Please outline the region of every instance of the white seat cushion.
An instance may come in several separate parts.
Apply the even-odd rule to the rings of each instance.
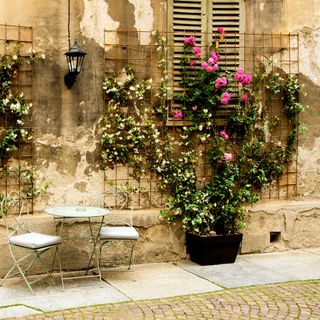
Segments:
[[[33,249],[37,249],[46,247],[54,245],[60,244],[62,240],[61,237],[52,235],[48,235],[35,232],[29,232],[31,233],[27,233],[15,236],[11,236],[9,240],[11,244],[22,247]]]
[[[103,240],[111,239],[120,240],[136,240],[140,237],[138,233],[134,227],[102,227],[100,233],[100,239]]]

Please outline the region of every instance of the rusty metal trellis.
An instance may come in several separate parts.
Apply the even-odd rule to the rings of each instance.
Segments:
[[[299,40],[297,34],[245,34],[236,33],[228,35],[220,45],[224,52],[220,60],[227,69],[233,70],[241,65],[247,72],[255,73],[261,65],[271,58],[278,61],[272,67],[280,76],[299,75]],[[124,67],[130,65],[135,67],[138,78],[142,79],[153,78],[155,86],[160,80],[161,74],[157,67],[159,56],[157,50],[158,45],[154,42],[151,32],[147,31],[127,30],[105,30],[104,34],[105,70],[107,76],[117,72],[124,72]],[[151,207],[156,205],[163,206],[166,197],[158,191],[155,177],[147,174],[139,183],[130,176],[130,168],[118,164],[113,170],[109,169],[105,170],[105,184],[125,185],[142,187],[139,197],[139,207]],[[297,193],[297,157],[295,157],[290,165],[286,167],[284,175],[263,191],[262,197],[269,199],[287,199],[294,198]],[[164,32],[160,34],[167,39],[168,49],[167,60],[171,89],[171,93],[180,90],[178,83],[179,66],[177,62],[182,51],[183,38],[190,35],[183,32],[179,34],[175,33]],[[167,102],[168,115],[167,124],[174,135],[181,125],[186,125],[186,121],[172,121],[171,115],[174,104],[174,100],[172,96]],[[290,128],[288,123],[282,116],[279,130],[275,133],[281,142],[285,139]],[[204,176],[209,175],[208,168],[204,159],[199,166],[199,174]],[[282,101],[277,101],[271,105],[272,112],[278,112],[281,107]],[[199,40],[203,35],[207,38],[214,37],[214,34],[194,34]],[[152,91],[146,102],[151,104],[155,98]],[[223,113],[221,117],[223,122]]]
[[[33,167],[33,144],[31,140],[23,143],[16,151],[11,151],[9,155],[10,156],[8,161],[5,165],[0,167],[0,194],[4,196],[13,191],[20,193],[22,188],[26,186],[23,177],[25,167],[32,171]],[[18,45],[21,56],[29,56],[33,49],[33,32],[32,27],[16,25],[0,24],[0,55],[15,53],[13,52]],[[24,64],[19,67],[11,89],[12,92],[18,91],[24,93],[24,98],[27,102],[31,102],[32,98],[32,66]],[[32,119],[32,112],[24,118],[24,129],[30,131],[31,131],[33,126]],[[5,114],[0,115],[0,130],[9,128],[9,120],[6,113]],[[32,196],[29,200],[30,204],[30,209],[32,212],[33,204],[33,199]],[[8,174],[7,167],[10,167],[10,174]]]

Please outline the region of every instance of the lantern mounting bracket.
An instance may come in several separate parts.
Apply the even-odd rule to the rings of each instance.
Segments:
[[[64,77],[64,81],[66,86],[70,89],[76,81],[76,76],[80,73],[83,63],[86,52],[82,51],[75,40],[74,45],[70,48],[70,0],[68,0],[68,35],[69,51],[65,53],[66,58],[67,62],[68,72]]]

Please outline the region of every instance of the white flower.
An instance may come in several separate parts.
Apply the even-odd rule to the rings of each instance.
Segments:
[[[21,128],[20,132],[23,138],[25,138],[28,134],[28,132],[26,130],[22,129]]]
[[[14,60],[17,60],[18,58],[18,56],[16,54],[12,56],[13,61]]]

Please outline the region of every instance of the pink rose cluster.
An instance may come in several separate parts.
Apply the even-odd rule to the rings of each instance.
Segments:
[[[196,58],[201,58],[201,48],[199,47],[193,47],[193,51],[195,55]]]
[[[226,105],[227,105],[229,101],[231,98],[231,97],[230,93],[226,92],[225,91],[222,95],[220,100],[221,104]]]
[[[218,62],[220,56],[219,54],[215,52],[211,52],[210,57],[208,60],[209,61],[204,61],[201,63],[201,67],[202,69],[207,71],[208,72],[213,72],[218,70],[218,66],[217,62]]]
[[[215,87],[216,89],[220,89],[222,87],[226,87],[227,85],[227,78],[225,77],[220,77],[222,78],[217,78],[215,82]]]
[[[245,74],[243,68],[239,68],[235,74],[234,76],[235,80],[239,82],[244,86],[248,86],[252,80],[252,75],[250,74]]]

